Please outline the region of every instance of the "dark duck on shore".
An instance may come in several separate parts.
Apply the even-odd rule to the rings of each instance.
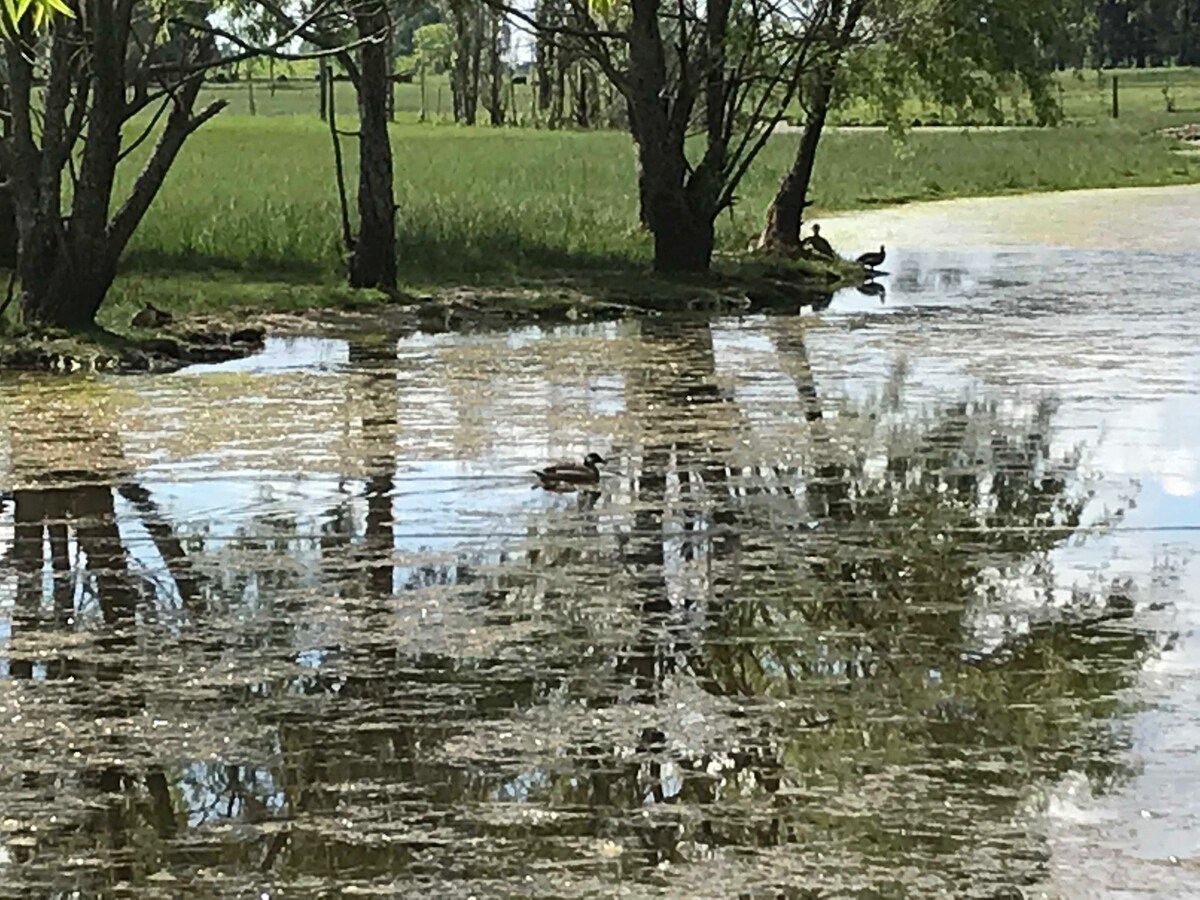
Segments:
[[[542,488],[554,491],[572,491],[579,487],[598,484],[600,477],[598,466],[606,463],[605,459],[595,452],[590,452],[584,459],[582,464],[572,463],[560,463],[547,466],[533,471],[538,478]]]
[[[146,328],[158,328],[169,324],[174,320],[171,314],[155,307],[151,304],[147,304],[144,308],[138,311],[132,318],[130,323],[133,327]]]
[[[878,252],[869,252],[861,254],[856,260],[866,267],[872,269],[876,268],[883,263],[886,257],[885,247],[882,244]]]
[[[803,243],[814,252],[822,256],[829,258],[835,258],[834,250],[828,241],[820,235],[820,226],[817,224],[813,224],[813,234],[807,239]]]

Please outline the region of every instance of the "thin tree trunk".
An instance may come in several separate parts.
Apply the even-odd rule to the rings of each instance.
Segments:
[[[583,129],[589,128],[591,124],[588,91],[588,69],[585,61],[581,60],[578,64],[578,78],[576,92],[576,124]]]
[[[551,94],[549,108],[549,127],[553,130],[561,128],[563,120],[566,89],[566,73],[568,62],[560,47],[554,54],[554,78],[551,88]]]
[[[0,189],[0,268],[12,269],[16,266],[18,240],[15,213],[11,193],[8,188],[4,187]],[[0,170],[0,182],[6,178],[6,173]]]
[[[791,251],[799,248],[801,243],[801,230],[804,210],[809,204],[807,199],[817,151],[827,116],[832,90],[833,68],[823,67],[810,104],[810,109],[792,166],[782,179],[776,194],[767,211],[765,225],[758,242],[760,248],[778,251]]]
[[[0,268],[12,269],[16,266],[18,240],[15,213],[11,191],[6,184],[8,173],[1,167],[0,170],[0,197]],[[10,109],[7,85],[0,82],[0,109]],[[11,120],[6,116],[0,124],[0,132],[5,140],[11,138]]]
[[[536,109],[543,114],[550,109],[553,93],[553,76],[556,56],[558,51],[553,36],[539,32],[536,38],[535,59]],[[541,23],[549,25],[556,19],[552,6],[552,0],[541,0],[536,7],[536,19]]]
[[[809,205],[808,197],[817,151],[831,102],[834,83],[842,56],[850,44],[865,7],[866,0],[832,0],[829,12],[830,21],[838,24],[831,55],[818,69],[805,125],[792,166],[784,177],[767,212],[764,228],[757,242],[760,248],[788,252],[799,248],[804,209]]]
[[[489,113],[491,126],[498,127],[504,125],[504,111],[502,94],[503,80],[500,40],[501,19],[497,13],[489,14],[488,51],[489,89],[490,100]]]
[[[318,60],[318,92],[319,96],[318,109],[321,121],[326,121],[328,116],[327,93],[327,87],[330,80],[330,70],[327,58],[323,56]]]
[[[471,50],[469,85],[468,97],[467,124],[475,125],[477,121],[477,112],[480,97],[484,27],[484,16],[482,8],[472,9]]]
[[[387,42],[368,41],[361,48],[361,68],[357,89],[360,123],[360,156],[358,202],[360,223],[350,262],[350,284],[354,287],[395,288],[397,276],[393,164],[387,118],[389,82],[389,67]],[[359,37],[364,39],[379,35],[389,27],[387,8],[383,0],[368,0],[357,9],[356,20]]]

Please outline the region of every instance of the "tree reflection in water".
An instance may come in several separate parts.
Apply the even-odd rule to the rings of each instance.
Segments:
[[[350,361],[368,373],[361,448],[370,476],[343,482],[314,536],[308,523],[276,512],[259,514],[226,539],[181,536],[150,490],[128,478],[27,485],[14,492],[6,569],[14,575],[2,702],[12,719],[1,751],[4,883],[21,892],[80,891],[92,895],[177,883],[228,896],[280,884],[304,891],[372,885],[447,894],[589,895],[625,881],[636,892],[712,896],[920,888],[978,897],[1037,880],[1045,850],[1022,816],[1039,783],[1077,767],[1103,782],[1120,777],[1119,700],[1151,642],[1128,622],[1129,597],[1118,588],[1077,598],[1065,612],[1034,608],[994,646],[980,639],[979,620],[1017,587],[1054,588],[1050,551],[1076,532],[1087,495],[1074,458],[1051,455],[1052,406],[1015,419],[985,401],[950,404],[920,421],[902,415],[902,372],[883,401],[830,416],[816,389],[802,335],[782,325],[771,333],[807,438],[785,461],[753,457],[752,427],[717,374],[709,324],[659,320],[643,323],[636,353],[623,361],[627,445],[619,448],[624,467],[599,499],[557,498],[534,507],[501,552],[442,556],[398,550],[395,518],[397,398],[390,355],[355,348]]]

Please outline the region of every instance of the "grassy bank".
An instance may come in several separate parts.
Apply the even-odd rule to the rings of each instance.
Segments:
[[[400,256],[405,277],[415,283],[458,283],[558,270],[605,270],[648,259],[648,237],[636,228],[636,196],[631,142],[622,134],[397,126],[394,137]],[[340,261],[337,206],[327,136],[314,118],[228,116],[210,123],[193,138],[132,243],[126,271],[236,271],[263,280],[337,281]],[[1200,180],[1200,160],[1172,153],[1167,142],[1126,128],[1064,129],[991,133],[914,133],[898,155],[888,137],[878,132],[831,133],[822,145],[813,191],[817,213],[928,199],[1013,192],[1179,183]],[[770,143],[741,188],[736,208],[718,222],[721,249],[740,250],[758,227],[777,180],[794,151],[795,135],[778,135]]]

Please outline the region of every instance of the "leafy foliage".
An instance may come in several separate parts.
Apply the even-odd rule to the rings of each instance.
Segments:
[[[29,16],[34,29],[41,29],[55,13],[74,18],[75,14],[63,0],[4,0],[0,9],[0,28],[6,35],[14,33]]]

